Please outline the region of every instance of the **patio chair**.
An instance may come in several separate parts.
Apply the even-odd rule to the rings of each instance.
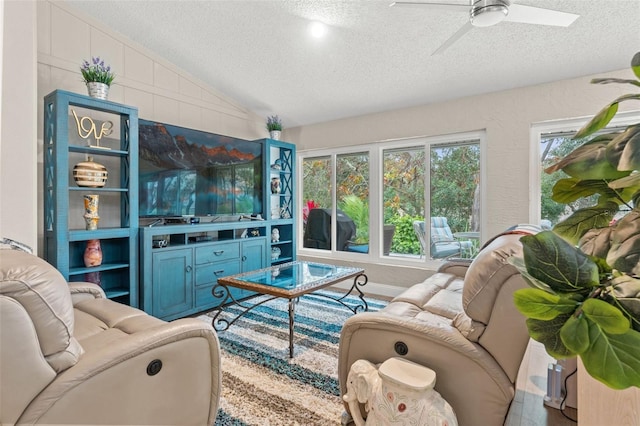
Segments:
[[[446,217],[431,217],[430,253],[432,259],[438,259],[447,258],[455,256],[459,256],[464,252],[470,252],[472,248],[472,243],[468,240],[461,241],[456,240],[450,228]],[[414,221],[412,225],[420,243],[423,255],[427,252],[425,221]]]

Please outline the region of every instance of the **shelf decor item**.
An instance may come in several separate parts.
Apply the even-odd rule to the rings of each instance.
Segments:
[[[85,211],[84,216],[87,230],[96,230],[98,225],[99,218],[98,211],[99,195],[84,195],[84,207]]]
[[[73,169],[73,176],[75,181],[78,186],[82,187],[101,188],[105,186],[108,176],[108,172],[105,166],[93,161],[93,157],[89,156],[87,161],[77,163]]]
[[[99,57],[93,57],[91,63],[85,60],[81,67],[81,71],[84,81],[87,85],[89,96],[100,99],[107,100],[109,89],[116,75],[111,71],[111,67],[106,65]]]
[[[79,118],[75,110],[71,108],[71,111],[75,119],[78,134],[82,139],[86,139],[89,147],[109,150],[111,148],[100,145],[100,140],[105,136],[111,135],[113,131],[113,121],[105,121],[101,123],[96,123],[90,116],[84,116]],[[92,145],[90,139],[92,135],[95,140],[97,145]],[[98,132],[97,124],[100,124],[100,129]]]
[[[276,177],[273,177],[271,180],[271,193],[274,194],[279,194],[281,191],[281,183],[280,178]]]
[[[102,265],[103,256],[100,241],[99,239],[92,239],[88,240],[84,254],[84,263],[86,267],[94,267]]]
[[[273,247],[271,250],[271,259],[274,260],[278,260],[281,254],[281,249],[278,247]]]
[[[278,115],[276,115],[267,117],[266,127],[270,134],[270,138],[274,140],[280,140],[281,133],[282,129],[282,122]]]

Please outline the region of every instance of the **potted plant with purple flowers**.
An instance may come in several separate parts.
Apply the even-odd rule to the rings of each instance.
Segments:
[[[87,86],[90,96],[101,99],[107,100],[109,88],[115,78],[115,74],[111,71],[111,67],[106,65],[99,57],[93,57],[91,62],[85,60],[81,67],[81,71],[83,79]]]
[[[282,122],[278,115],[274,115],[267,118],[266,127],[270,134],[270,138],[275,140],[279,140],[281,135],[282,127]]]

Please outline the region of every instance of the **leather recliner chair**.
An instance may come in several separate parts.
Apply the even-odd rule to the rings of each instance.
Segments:
[[[351,366],[356,360],[365,359],[377,365],[390,358],[400,356],[436,371],[435,388],[452,407],[461,426],[502,426],[515,394],[515,384],[521,362],[529,341],[525,318],[516,310],[513,299],[513,291],[528,286],[518,271],[507,259],[513,256],[522,256],[521,231],[511,231],[495,238],[484,247],[473,261],[451,260],[442,265],[436,273],[424,281],[411,287],[395,298],[382,311],[358,313],[346,321],[341,332],[339,351],[339,376],[341,395],[346,393],[347,376]]]
[[[58,271],[45,261],[31,254],[15,250],[0,250],[0,424],[82,424],[135,425],[211,425],[215,422],[221,388],[220,351],[217,336],[210,325],[197,319],[182,319],[168,323],[148,315],[142,311],[107,299],[99,286],[89,283],[68,283]]]

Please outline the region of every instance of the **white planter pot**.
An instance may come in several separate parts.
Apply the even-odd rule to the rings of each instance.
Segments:
[[[280,140],[281,135],[281,131],[277,130],[274,130],[270,131],[270,138],[274,140]]]
[[[89,96],[99,99],[107,100],[109,91],[109,87],[107,84],[98,82],[88,82],[87,85]]]

